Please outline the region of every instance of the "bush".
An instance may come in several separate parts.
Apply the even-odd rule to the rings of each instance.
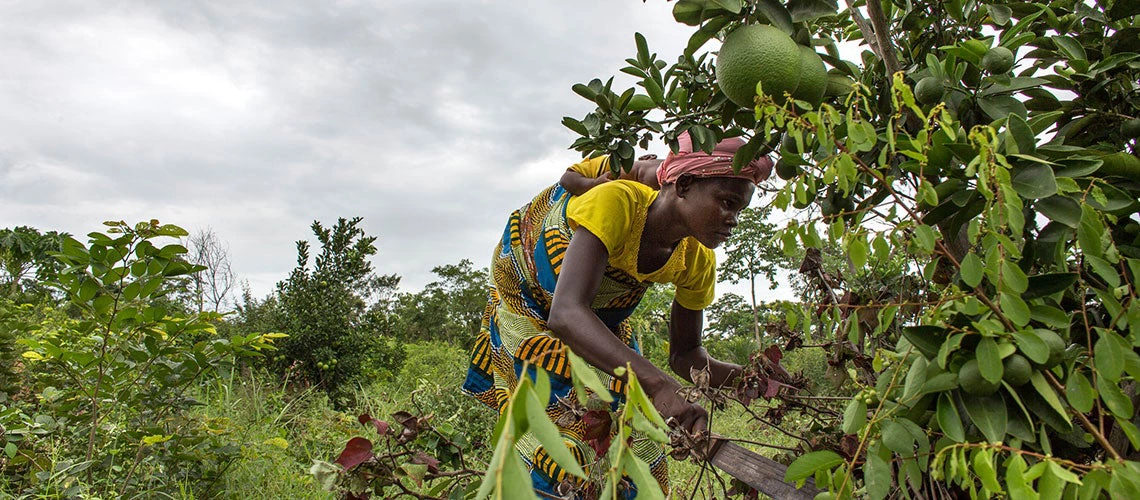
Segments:
[[[0,406],[0,423],[6,431],[0,439],[8,461],[2,464],[5,486],[20,494],[60,496],[105,495],[142,495],[158,491],[195,490],[212,482],[238,453],[228,437],[188,410],[199,403],[190,396],[203,378],[232,365],[232,360],[268,349],[278,334],[256,334],[221,338],[213,334],[217,314],[182,314],[157,305],[168,291],[170,279],[199,270],[180,259],[187,250],[176,243],[160,247],[154,244],[159,238],[184,236],[182,228],[151,221],[131,226],[121,222],[108,223],[108,234],[91,233],[88,246],[70,237],[64,239],[58,258],[63,268],[53,285],[66,294],[65,306],[77,312],[74,318],[52,310],[37,322],[17,322],[28,388],[37,398],[12,401],[9,407]],[[195,336],[206,340],[190,342]]]

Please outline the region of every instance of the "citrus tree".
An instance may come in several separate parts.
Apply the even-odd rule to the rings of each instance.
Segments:
[[[573,91],[597,105],[587,116],[562,121],[581,136],[572,145],[585,155],[611,155],[613,165],[630,168],[636,147],[661,138],[675,148],[679,134],[689,132],[696,147],[709,151],[721,138],[740,135],[748,141],[733,163],[740,166],[757,154],[777,153],[778,192],[765,203],[798,214],[776,234],[786,252],[805,251],[801,272],[818,271],[819,250],[838,245],[846,262],[844,274],[822,277],[832,299],[805,305],[782,328],[802,333],[843,356],[831,356],[839,373],[832,394],[806,396],[781,388],[776,409],[811,413],[813,422],[785,477],[792,482],[812,478],[828,497],[949,496],[1140,498],[1140,434],[1134,422],[1140,364],[1140,311],[1135,280],[1140,276],[1140,160],[1136,155],[1140,110],[1140,3],[1122,0],[848,2],[842,7],[832,0],[679,0],[672,5],[675,20],[694,28],[685,53],[660,59],[643,36],[635,33],[636,53],[621,71],[636,81],[624,89],[612,78],[574,85]],[[844,295],[853,282],[885,263],[901,263],[897,273],[916,277],[903,293]],[[852,58],[844,47],[864,48]]]

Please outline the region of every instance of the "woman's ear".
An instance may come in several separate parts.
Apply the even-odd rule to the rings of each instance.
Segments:
[[[691,190],[696,177],[688,173],[680,175],[675,181],[675,192],[679,198],[684,198]]]

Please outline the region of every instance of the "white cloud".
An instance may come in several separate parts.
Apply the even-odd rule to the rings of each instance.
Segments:
[[[229,245],[235,269],[260,297],[286,276],[295,263],[295,240],[309,238],[313,219],[332,225],[338,217],[364,216],[366,232],[378,236],[377,271],[402,275],[404,288],[414,289],[434,279],[429,269],[465,258],[484,266],[508,213],[558,177],[579,155],[566,149],[576,136],[560,124],[562,116],[582,116],[593,107],[570,91],[571,84],[616,74],[634,52],[633,31],[643,32],[663,59],[674,60],[692,29],[671,21],[672,3],[604,0],[559,1],[449,0],[162,2],[119,0],[95,3],[76,1],[6,3],[0,22],[0,146],[0,227],[23,225],[82,234],[100,229],[103,219],[157,219],[192,229],[210,227]]]

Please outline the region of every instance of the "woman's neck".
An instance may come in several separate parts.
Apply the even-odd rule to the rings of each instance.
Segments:
[[[645,228],[642,234],[641,246],[647,245],[662,249],[673,249],[686,235],[683,226],[679,222],[675,194],[670,190],[662,190],[648,208],[646,218]]]

